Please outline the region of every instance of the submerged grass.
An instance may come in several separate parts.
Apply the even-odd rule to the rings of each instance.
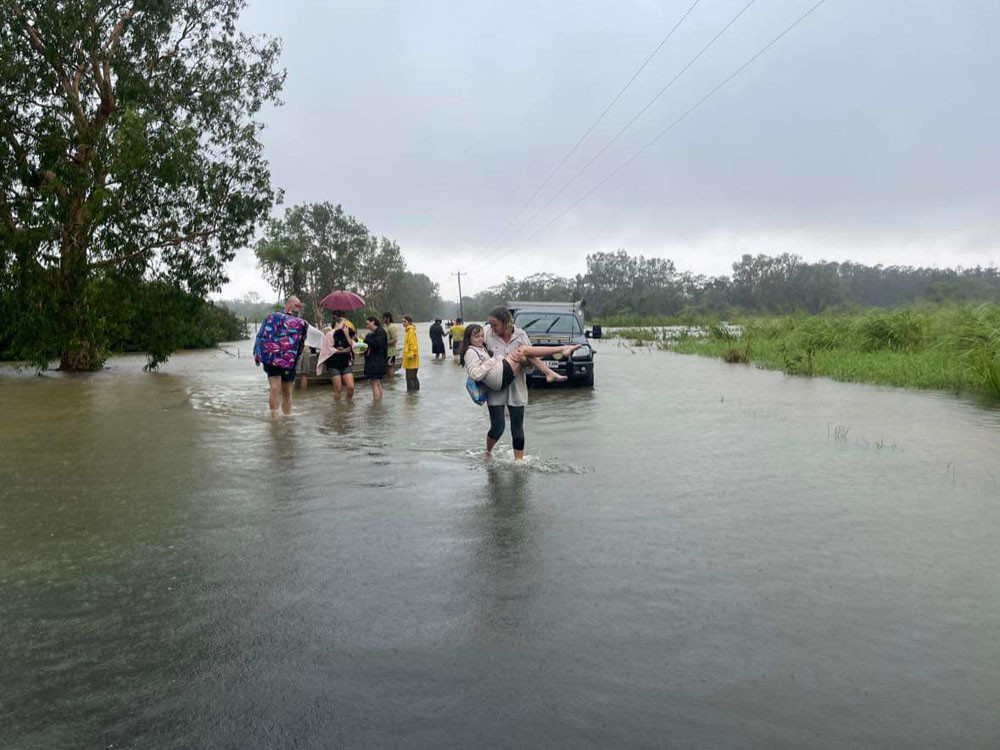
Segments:
[[[752,318],[742,321],[740,328],[708,325],[701,336],[666,337],[654,330],[646,340],[678,352],[723,358],[726,362],[750,362],[762,368],[781,370],[790,374],[827,376],[841,381],[866,382],[908,387],[987,393],[1000,399],[1000,304],[984,304],[925,310],[906,309],[870,311],[862,314]]]

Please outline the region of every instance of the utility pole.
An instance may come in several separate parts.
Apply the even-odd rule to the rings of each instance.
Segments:
[[[460,317],[464,318],[464,310],[462,301],[461,280],[461,273],[459,270],[458,272],[451,274],[457,276],[458,284],[459,297]]]

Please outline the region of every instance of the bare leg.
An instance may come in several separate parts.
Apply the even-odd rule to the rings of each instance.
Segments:
[[[354,377],[353,373],[345,373],[343,376],[343,381],[346,388],[346,400],[350,401],[353,400],[355,385]]]
[[[565,382],[568,378],[565,376],[555,372],[546,365],[543,360],[532,357],[531,356],[528,361],[545,375],[546,381],[550,383],[555,382]]]
[[[281,391],[282,401],[281,408],[284,415],[290,414],[292,406],[292,401],[294,386],[294,382],[281,382]]]
[[[486,446],[485,457],[490,458],[492,457],[492,451],[494,447],[498,440],[498,438],[493,438],[488,435],[486,442]]]
[[[560,354],[564,357],[569,357],[576,349],[580,348],[580,345],[550,346],[529,346],[525,345],[520,347],[517,351],[523,353],[525,357],[534,358],[538,358]]]
[[[281,397],[281,381],[280,377],[268,377],[268,382],[269,392],[268,403],[271,416],[275,418],[280,416],[279,408]]]
[[[343,387],[342,378],[340,375],[333,375],[332,380],[334,388],[334,400],[339,401],[341,397],[342,385]]]
[[[552,370],[540,359],[536,356],[526,354],[524,350],[531,349],[540,349],[545,350],[549,349],[561,351],[564,347],[530,347],[524,346],[507,356],[506,359],[510,365],[513,372],[516,376],[527,365],[537,368],[545,375],[547,382],[563,382],[567,380],[566,376],[557,373]]]

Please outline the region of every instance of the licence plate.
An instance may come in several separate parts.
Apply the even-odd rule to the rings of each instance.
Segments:
[[[559,369],[565,365],[565,360],[555,360],[547,359],[543,360],[549,368],[554,370]]]

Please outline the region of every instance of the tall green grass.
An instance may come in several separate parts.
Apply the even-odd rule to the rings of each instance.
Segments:
[[[828,376],[839,380],[986,393],[1000,399],[1000,304],[980,304],[925,310],[910,309],[875,310],[853,315],[787,316],[740,320],[743,333],[734,340],[728,330],[708,325],[706,337],[685,337],[675,341],[657,340],[661,346],[680,352],[719,357],[731,361],[749,361],[762,368],[782,370],[791,374]]]

